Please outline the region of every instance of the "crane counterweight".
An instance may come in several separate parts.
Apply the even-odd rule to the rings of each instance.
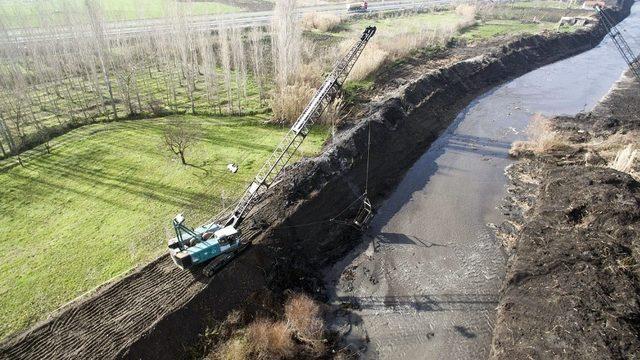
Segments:
[[[334,66],[332,70],[293,125],[264,163],[235,206],[233,211],[223,225],[214,222],[195,229],[186,226],[184,217],[180,214],[175,217],[173,221],[176,237],[169,240],[168,246],[171,257],[178,266],[184,269],[213,260],[203,270],[206,276],[212,274],[227,263],[248,245],[247,241],[242,241],[239,226],[253,205],[258,201],[261,194],[272,185],[298,149],[308,134],[312,126],[321,116],[324,111],[339,93],[351,70],[367,44],[376,31],[375,27],[370,26],[365,29],[360,38]]]

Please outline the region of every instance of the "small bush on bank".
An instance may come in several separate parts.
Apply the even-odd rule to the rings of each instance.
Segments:
[[[342,18],[338,15],[334,14],[326,14],[322,13],[312,12],[304,15],[302,19],[302,25],[305,30],[314,30],[314,29],[325,32],[330,31],[334,31],[339,27],[342,22]]]
[[[532,118],[529,126],[526,131],[529,137],[529,140],[521,141],[517,141],[513,143],[509,151],[509,155],[516,158],[528,155],[540,155],[555,150],[561,149],[569,146],[568,142],[562,136],[552,129],[551,124],[548,119],[539,114],[535,114]]]
[[[627,173],[633,176],[639,175],[634,171],[634,163],[639,154],[638,150],[634,149],[633,145],[629,144],[617,153],[615,159],[608,164],[609,167],[619,171]]]
[[[305,294],[296,294],[291,296],[285,305],[285,317],[289,326],[293,331],[297,338],[305,343],[314,355],[319,355],[325,352],[324,337],[325,325],[319,304]]]
[[[281,321],[274,322],[266,319],[261,319],[254,322],[247,327],[246,335],[247,341],[252,351],[253,358],[268,360],[266,359],[288,358],[294,356],[295,345],[292,337],[291,331],[285,322]]]
[[[271,312],[277,319],[262,316],[245,326],[241,326],[243,316],[239,313],[232,316],[219,326],[214,329],[205,347],[209,354],[208,359],[215,360],[230,360],[253,359],[264,360],[301,358],[305,359],[323,357],[327,352],[327,341],[325,337],[325,325],[322,312],[321,304],[304,294],[292,294],[284,304],[284,312],[279,302],[270,306]]]

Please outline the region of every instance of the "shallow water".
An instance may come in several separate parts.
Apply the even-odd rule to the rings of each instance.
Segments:
[[[394,192],[378,210],[367,236],[374,239],[345,258],[336,268],[341,270],[350,265],[358,265],[353,291],[347,291],[343,283],[334,284],[338,274],[328,277],[335,302],[356,298],[363,308],[356,312],[363,322],[354,326],[352,333],[370,337],[367,356],[388,359],[474,359],[488,357],[499,290],[505,269],[505,256],[488,223],[500,223],[503,217],[496,208],[505,194],[505,167],[510,164],[507,153],[512,142],[523,138],[525,130],[534,114],[553,115],[571,115],[592,109],[609,90],[627,67],[610,39],[606,38],[598,47],[577,56],[541,68],[489,91],[472,102],[446,131],[412,167]],[[640,6],[634,6],[631,15],[618,26],[634,51],[640,51]],[[377,244],[378,250],[374,254],[372,244]],[[378,281],[370,281],[372,274]]]

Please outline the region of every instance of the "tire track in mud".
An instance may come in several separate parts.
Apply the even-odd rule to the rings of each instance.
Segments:
[[[169,256],[165,255],[122,279],[97,291],[89,297],[64,309],[35,328],[3,344],[0,353],[0,357],[11,359],[24,359],[107,358],[112,357],[124,346],[154,323],[159,318],[188,301],[191,296],[205,287],[208,279],[201,275],[181,270],[175,266]]]

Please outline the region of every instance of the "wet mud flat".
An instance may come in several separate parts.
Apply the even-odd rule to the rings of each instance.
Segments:
[[[509,169],[510,186],[505,208],[510,218],[500,229],[510,251],[510,259],[505,283],[501,293],[492,351],[492,359],[564,358],[597,359],[638,358],[640,351],[640,183],[629,174],[612,169],[591,144],[609,140],[614,143],[640,129],[640,83],[628,73],[593,111],[573,117],[552,118],[553,129],[563,136],[564,141],[543,154],[523,154],[524,158]]]
[[[260,306],[256,293],[267,290],[277,295],[288,289],[300,289],[323,299],[323,285],[319,270],[333,263],[360,242],[356,230],[326,221],[339,209],[343,209],[361,194],[364,184],[368,131],[371,126],[371,173],[369,188],[373,200],[379,203],[391,193],[407,170],[471,100],[492,86],[546,64],[584,51],[597,45],[605,34],[592,28],[574,33],[523,37],[486,54],[451,64],[424,74],[370,105],[363,117],[340,132],[321,156],[303,161],[287,169],[286,174],[254,210],[252,220],[244,224],[244,232],[255,239],[253,246],[211,279],[177,269],[166,255],[118,281],[104,287],[91,296],[68,306],[28,331],[5,340],[0,346],[0,358],[136,358],[174,359],[184,357],[213,321],[223,319],[229,311],[247,304]],[[612,13],[619,20],[627,15],[629,3]],[[354,216],[356,208],[344,213],[345,218]]]

